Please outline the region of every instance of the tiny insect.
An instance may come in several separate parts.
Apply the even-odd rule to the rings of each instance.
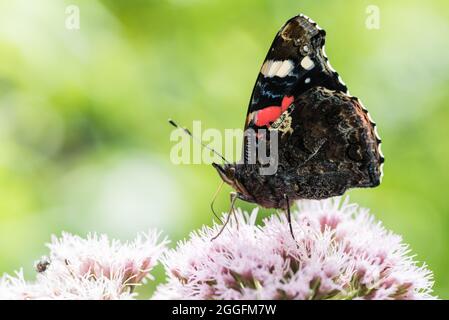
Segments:
[[[39,260],[35,262],[35,269],[38,273],[42,273],[46,271],[48,268],[50,264],[50,262],[49,258],[44,256]]]

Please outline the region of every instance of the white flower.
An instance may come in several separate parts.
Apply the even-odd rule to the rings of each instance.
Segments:
[[[298,210],[292,212],[292,221],[295,240],[291,236],[285,215],[274,215],[264,220],[264,226],[256,226],[257,209],[250,214],[237,210],[236,217],[239,224],[233,223],[215,240],[211,241],[222,226],[215,224],[212,228],[204,226],[201,230],[192,232],[188,240],[179,242],[176,249],[168,251],[162,259],[167,274],[168,282],[158,287],[153,299],[426,299],[435,298],[431,295],[432,273],[424,266],[418,266],[400,237],[385,229],[368,211],[346,201],[342,203],[339,198],[320,201],[298,201]]]
[[[22,272],[18,272],[16,277],[6,275],[2,277],[0,284],[0,298],[7,299],[129,299],[134,298],[133,289],[148,277],[151,277],[149,273],[158,262],[158,259],[168,242],[165,238],[159,242],[160,232],[151,231],[146,234],[139,234],[134,241],[125,243],[115,240],[109,240],[106,235],[88,235],[86,239],[63,232],[61,239],[53,236],[51,242],[48,246],[50,250],[50,255],[37,264],[38,273],[36,281],[32,283],[25,282]]]
[[[0,279],[0,300],[24,300],[28,299],[31,294],[31,288],[26,282],[23,275],[23,270],[17,271],[15,276],[5,275]]]

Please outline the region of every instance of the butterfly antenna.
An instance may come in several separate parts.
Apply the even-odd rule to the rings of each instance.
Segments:
[[[230,162],[224,158],[224,156],[219,153],[215,150],[209,146],[205,144],[199,139],[194,136],[193,135],[187,128],[183,127],[181,127],[177,124],[171,119],[168,119],[168,122],[173,126],[176,128],[180,128],[181,129],[195,141],[197,142],[205,148],[211,151],[215,154],[221,158],[228,164],[230,164]]]

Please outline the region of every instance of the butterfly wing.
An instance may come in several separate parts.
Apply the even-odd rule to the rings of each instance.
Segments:
[[[380,142],[374,124],[359,99],[340,92],[333,91],[322,87],[314,87],[301,95],[283,116],[284,122],[289,122],[289,134],[281,135],[279,141],[279,162],[283,167],[279,168],[279,174],[294,177],[299,191],[298,197],[306,198],[319,199],[342,194],[347,188],[362,187],[374,187],[380,184],[384,159],[380,150]]]
[[[259,73],[252,95],[245,124],[244,155],[239,177],[256,202],[267,207],[285,208],[284,195],[288,195],[292,199],[321,199],[343,194],[348,188],[359,187],[374,187],[380,183],[384,159],[380,150],[380,140],[377,135],[374,123],[360,101],[356,98],[350,96],[345,85],[330,65],[324,52],[325,32],[307,17],[300,15],[289,20],[277,34]],[[278,168],[274,175],[260,175],[260,168],[264,166],[259,160],[259,153],[267,153],[272,156],[276,152]],[[277,133],[277,149],[271,151],[270,134],[273,130]],[[266,151],[260,150],[259,142],[266,140]],[[267,135],[259,135],[260,129],[266,129]]]
[[[250,194],[254,202],[268,208],[286,208],[285,195],[290,199],[323,199],[343,194],[348,188],[363,187],[374,187],[380,184],[382,173],[382,165],[384,160],[380,150],[380,141],[377,136],[375,126],[359,100],[344,93],[327,89],[323,87],[315,87],[308,90],[297,98],[281,116],[278,120],[269,126],[268,130],[276,130],[278,143],[276,156],[278,161],[275,174],[261,174],[262,163],[242,163],[238,168],[238,179]],[[270,150],[271,154],[276,151]]]
[[[245,128],[265,128],[278,119],[280,115],[293,101],[297,97],[312,87],[321,86],[335,91],[347,92],[347,88],[330,65],[324,51],[325,39],[325,31],[310,19],[303,15],[299,15],[287,21],[277,34],[269,50],[266,58],[261,68],[251,97],[246,119]]]

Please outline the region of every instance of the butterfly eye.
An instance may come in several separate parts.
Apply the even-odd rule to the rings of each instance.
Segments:
[[[226,173],[227,177],[231,179],[234,179],[235,177],[235,168],[233,167],[229,167]]]

